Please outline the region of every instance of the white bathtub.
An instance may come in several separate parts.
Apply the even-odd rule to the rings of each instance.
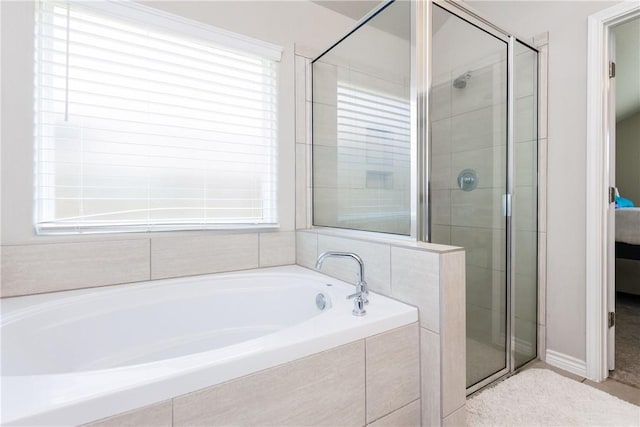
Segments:
[[[354,291],[354,286],[304,268],[290,266],[210,275],[13,298],[2,300],[1,337],[2,341],[1,425],[77,425],[151,404],[287,362],[417,321],[417,309],[372,293],[366,316],[358,317],[351,315],[352,301],[345,297]],[[321,293],[329,302],[324,310],[317,309],[316,296]]]

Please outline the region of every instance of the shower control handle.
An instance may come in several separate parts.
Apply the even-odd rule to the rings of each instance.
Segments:
[[[476,171],[472,169],[465,169],[458,174],[457,180],[458,186],[461,190],[466,191],[471,191],[475,189],[478,184],[478,180]]]

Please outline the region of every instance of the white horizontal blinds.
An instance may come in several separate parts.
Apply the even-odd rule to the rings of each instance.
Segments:
[[[120,230],[188,229],[277,223],[276,199],[277,103],[277,61],[281,51],[256,44],[256,52],[241,51],[217,41],[238,41],[227,33],[211,33],[214,37],[194,37],[189,33],[210,34],[194,24],[173,21],[154,10],[129,3],[68,3],[42,2],[38,11],[36,69],[37,194],[37,229],[63,231],[91,229]],[[172,24],[170,29],[157,26],[158,16]],[[240,47],[250,45],[246,38],[241,40]]]
[[[392,216],[405,215],[410,207],[410,200],[408,196],[410,189],[410,105],[408,100],[338,82],[337,90],[337,112],[338,178],[339,182],[352,183],[349,187],[348,207],[344,209],[341,216],[345,218],[353,217]]]

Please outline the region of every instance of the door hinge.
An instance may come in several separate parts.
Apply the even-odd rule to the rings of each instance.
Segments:
[[[608,315],[608,327],[610,328],[614,326],[615,326],[615,312],[609,312]]]
[[[609,187],[609,195],[608,197],[609,203],[613,203],[615,202],[616,192],[616,187]]]
[[[614,78],[616,75],[616,66],[615,62],[611,61],[609,63],[609,78]]]
[[[508,194],[503,194],[502,201],[502,205],[503,215],[507,217],[511,217],[511,211],[512,205],[511,207],[512,202],[510,193],[506,193]]]

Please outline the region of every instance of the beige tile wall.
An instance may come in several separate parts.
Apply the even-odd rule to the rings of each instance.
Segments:
[[[309,52],[303,52],[296,44],[295,69],[295,74],[296,136],[296,201],[295,205],[296,215],[296,229],[307,229],[311,224],[311,188],[312,184],[311,175],[311,127],[306,125],[311,122],[312,107],[311,102],[311,81],[308,77],[311,72],[311,61]],[[316,114],[322,114],[323,105],[319,105],[320,111],[315,111]]]
[[[276,232],[225,234],[216,233],[167,237],[154,237],[150,239],[96,241],[87,242],[11,245],[2,247],[1,273],[1,296],[7,297],[143,281],[149,280],[273,266],[294,264],[296,260],[295,245],[296,234],[292,232]]]
[[[297,230],[296,245],[297,264],[313,269],[318,255],[324,251],[334,250],[354,252],[362,256],[365,264],[365,278],[370,284],[373,275],[382,275],[374,279],[379,285],[376,291],[417,307],[420,319],[420,332],[413,335],[416,344],[420,342],[421,372],[414,374],[420,378],[422,425],[441,425],[446,417],[464,407],[466,394],[465,343],[465,253],[461,248],[400,240],[386,240],[370,234],[349,235],[341,230],[321,229]],[[349,282],[355,282],[356,264],[350,261],[329,266],[327,259],[323,272]],[[407,401],[412,395],[405,390],[392,392],[381,401],[398,403],[395,398]],[[392,348],[403,348],[411,345],[408,330],[404,337],[397,336],[400,342]],[[369,408],[367,422],[376,416],[376,406]],[[395,368],[391,361],[381,363],[391,370]]]
[[[282,426],[323,425],[361,426],[365,424],[365,349],[364,340],[352,343],[245,377],[178,397],[174,399],[174,426],[213,426],[230,425],[243,426],[276,425]]]
[[[171,400],[167,400],[156,404],[103,419],[83,425],[82,427],[140,427],[145,426],[152,427],[172,427],[173,423],[173,405]]]
[[[122,240],[118,241],[71,243],[60,243],[29,245],[3,246],[1,263],[2,297],[39,293],[148,280],[150,276],[150,240]]]
[[[420,403],[420,399],[417,399],[409,404],[378,420],[368,425],[371,427],[415,427],[421,425]]]
[[[453,413],[447,416],[443,421],[443,427],[461,427],[466,426],[466,407],[461,407]]]
[[[259,264],[259,245],[258,233],[246,234],[222,235],[213,234],[204,236],[159,238],[151,240],[151,278],[156,279],[194,275],[216,272],[257,268]]]
[[[391,247],[391,256],[392,288],[391,296],[402,301],[409,302],[420,309],[420,322],[421,326],[437,333],[440,331],[440,318],[439,314],[440,296],[440,288],[438,278],[440,273],[439,262],[440,255],[436,253],[396,247]]]
[[[421,383],[422,405],[421,412],[423,426],[436,426],[441,424],[442,420],[441,395],[441,350],[440,335],[424,328],[420,328],[421,338],[420,342],[421,348],[420,354],[421,360]]]
[[[440,312],[441,326],[440,330],[441,340],[441,349],[442,357],[441,362],[442,382],[441,386],[442,398],[442,414],[445,418],[454,412],[464,407],[466,399],[466,338],[465,317],[466,313],[465,306],[465,255],[463,251],[442,254],[439,259],[440,265],[439,283],[442,295],[440,300],[441,308]]]
[[[304,58],[299,52],[296,61],[296,104],[300,111],[297,115],[296,130],[299,157],[297,178],[305,181],[298,183],[297,202],[297,229],[304,229],[310,225],[309,217],[305,222],[304,212],[308,212],[310,204],[308,199],[311,194],[310,169],[303,169],[309,162],[302,158],[304,152],[321,172],[313,176],[315,190],[313,195],[315,207],[313,223],[345,228],[407,233],[410,226],[409,216],[401,214],[408,212],[409,206],[410,179],[408,158],[409,142],[397,140],[394,146],[364,148],[356,142],[342,141],[337,146],[337,85],[346,82],[375,93],[400,99],[409,98],[408,78],[403,77],[405,69],[398,64],[408,64],[409,57],[401,59],[409,51],[405,49],[393,49],[386,51],[388,43],[382,43],[378,53],[384,55],[393,52],[394,60],[381,66],[386,69],[392,63],[393,72],[371,69],[350,54],[348,61],[344,62],[337,51],[314,63],[314,77],[313,124],[314,142],[312,151],[307,130],[311,130],[309,113],[311,109],[310,96],[306,82],[310,81],[309,58]],[[366,176],[370,173],[386,173],[390,178],[385,188],[374,188],[367,183]],[[371,206],[375,206],[375,215],[371,216]]]
[[[221,426],[225,425],[246,426],[361,426],[369,424],[377,427],[392,426],[420,426],[420,405],[418,324],[415,323],[380,334],[234,380],[176,397],[171,400],[90,423],[85,427],[138,426]]]
[[[366,389],[367,397],[366,420],[370,423],[420,398],[419,328],[417,323],[366,339]]]

